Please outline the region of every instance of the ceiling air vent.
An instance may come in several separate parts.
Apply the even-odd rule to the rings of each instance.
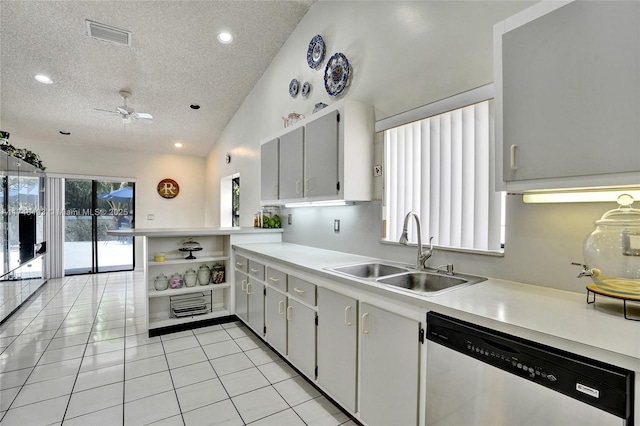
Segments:
[[[86,20],[87,26],[87,34],[92,37],[100,40],[127,46],[131,47],[131,34],[130,32],[95,22]]]

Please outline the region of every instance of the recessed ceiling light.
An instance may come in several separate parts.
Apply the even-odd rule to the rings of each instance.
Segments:
[[[177,143],[174,143],[174,145],[176,148],[180,148],[184,145],[183,144],[179,142],[175,142]]]
[[[196,110],[200,109],[200,105],[196,104],[191,104],[190,107],[191,109]]]
[[[221,43],[226,44],[231,43],[233,39],[233,36],[228,32],[224,32],[224,31],[219,33],[217,38]]]
[[[52,84],[53,82],[48,76],[40,74],[39,74],[34,77],[38,82],[45,84]]]
[[[62,131],[62,130],[58,132],[62,135],[69,135],[72,133],[67,131]]]

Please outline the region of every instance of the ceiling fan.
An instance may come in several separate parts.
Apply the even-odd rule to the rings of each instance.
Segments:
[[[123,100],[124,105],[116,107],[115,110],[109,110],[94,108],[96,110],[120,115],[124,124],[128,124],[132,122],[132,119],[138,120],[145,123],[151,123],[153,119],[153,115],[149,113],[141,112],[137,112],[132,108],[127,106],[127,99],[131,98],[131,93],[122,89],[119,93]]]

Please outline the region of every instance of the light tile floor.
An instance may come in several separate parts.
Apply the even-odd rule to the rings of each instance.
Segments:
[[[0,425],[147,425],[323,425],[356,425],[351,420],[238,321],[150,338],[145,331],[145,283],[141,273],[121,272],[107,274],[78,276],[50,280],[32,299],[0,327]]]

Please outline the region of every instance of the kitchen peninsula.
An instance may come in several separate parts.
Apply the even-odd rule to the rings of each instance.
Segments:
[[[137,229],[108,231],[113,236],[142,237],[145,280],[147,287],[147,327],[150,336],[158,335],[193,327],[191,323],[220,321],[234,313],[234,293],[231,288],[234,274],[231,246],[238,243],[281,242],[282,229],[243,228],[165,228],[163,229]],[[200,268],[213,271],[214,267],[223,273],[218,280],[210,279],[205,283],[185,279],[185,275],[195,275]],[[190,253],[185,243],[196,242],[199,248]],[[165,286],[156,287],[156,280],[165,282]]]

